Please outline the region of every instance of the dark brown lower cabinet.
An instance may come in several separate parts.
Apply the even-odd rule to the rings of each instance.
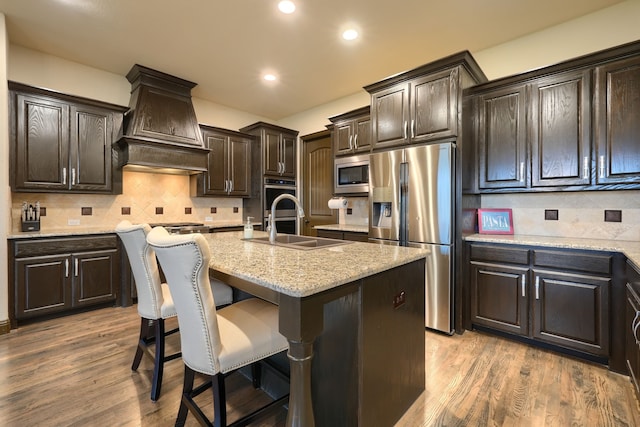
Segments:
[[[317,229],[317,236],[323,238],[329,238],[343,240],[363,242],[368,242],[368,234],[366,233],[345,231],[331,230],[327,230]]]
[[[606,362],[611,354],[611,306],[613,283],[613,254],[604,252],[526,247],[510,245],[471,243],[468,248],[469,262],[470,319],[471,325],[503,332],[526,339],[530,342],[567,350],[586,357]]]
[[[116,235],[93,235],[84,237],[23,239],[9,240],[11,261],[10,274],[13,308],[12,321],[32,318],[59,313],[79,308],[116,301],[120,280],[120,252]]]
[[[640,271],[627,262],[627,269],[626,304],[625,327],[625,353],[626,367],[638,399],[640,399],[640,301]]]

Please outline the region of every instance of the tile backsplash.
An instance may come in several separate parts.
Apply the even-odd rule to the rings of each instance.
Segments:
[[[565,237],[614,239],[629,241],[640,241],[640,191],[599,191],[548,193],[504,194],[481,195],[481,204],[482,208],[511,208],[513,212],[514,232],[518,234]],[[620,221],[605,221],[605,211],[618,211],[621,215]],[[545,220],[545,211],[554,211],[557,210],[557,220]],[[618,212],[609,212],[608,216],[617,219]],[[554,217],[554,212],[547,212],[546,217]]]
[[[12,193],[12,230],[16,231],[20,229],[20,213],[23,200],[34,205],[37,200],[46,210],[46,216],[41,217],[41,230],[72,228],[69,222],[85,227],[105,227],[115,226],[119,221],[126,219],[134,223],[145,222],[151,223],[160,222],[188,222],[217,223],[242,222],[242,198],[190,197],[190,184],[188,176],[133,172],[125,171],[123,178],[123,194],[117,195],[34,193]]]

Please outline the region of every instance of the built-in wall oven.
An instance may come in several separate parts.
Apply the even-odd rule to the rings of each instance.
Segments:
[[[268,223],[267,218],[271,212],[271,206],[274,200],[281,194],[288,194],[296,196],[296,180],[273,178],[264,178],[264,199],[263,220],[264,230],[266,230]],[[276,206],[275,212],[277,220],[276,228],[278,233],[291,234],[295,234],[297,229],[297,210],[294,202],[289,199],[282,199]]]

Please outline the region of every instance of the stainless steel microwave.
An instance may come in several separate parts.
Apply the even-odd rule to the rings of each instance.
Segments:
[[[369,190],[369,154],[336,158],[334,162],[334,181],[335,185],[334,194],[367,194]]]

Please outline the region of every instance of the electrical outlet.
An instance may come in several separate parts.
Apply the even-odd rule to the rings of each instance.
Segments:
[[[78,219],[68,219],[68,225],[71,226],[76,226],[80,225],[80,220]]]
[[[211,222],[213,221],[213,217],[209,216],[205,216],[205,222]]]

